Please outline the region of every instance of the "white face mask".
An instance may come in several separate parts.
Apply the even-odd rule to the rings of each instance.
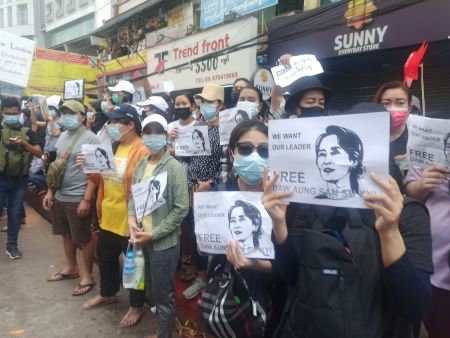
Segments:
[[[246,108],[246,107],[250,110],[251,114],[251,119],[255,118],[259,112],[258,108],[258,104],[254,102],[244,101],[238,101],[237,103],[237,107],[240,108]]]

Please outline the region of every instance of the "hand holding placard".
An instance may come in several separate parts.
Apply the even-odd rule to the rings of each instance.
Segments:
[[[282,65],[271,68],[275,83],[279,86],[284,87],[288,86],[296,80],[302,77],[306,76],[310,76],[318,74],[323,73],[323,69],[320,63],[314,55],[301,55],[290,57],[289,64],[287,67]]]

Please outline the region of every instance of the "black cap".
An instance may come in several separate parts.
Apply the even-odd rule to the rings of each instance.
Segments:
[[[136,110],[133,106],[126,104],[117,104],[111,112],[106,112],[104,113],[109,119],[114,118],[112,119],[128,118],[132,119],[135,123],[139,124],[141,123],[139,117],[139,116]]]
[[[332,91],[328,88],[322,86],[322,84],[319,79],[313,76],[304,76],[294,82],[288,87],[290,95],[286,102],[286,107],[292,107],[297,105],[300,98],[306,91],[319,89],[323,91],[325,100],[325,104],[329,103],[333,95]]]

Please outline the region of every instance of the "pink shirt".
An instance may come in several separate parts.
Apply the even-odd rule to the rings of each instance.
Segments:
[[[430,213],[432,244],[432,249],[434,269],[434,273],[431,277],[431,284],[441,289],[450,290],[450,269],[449,265],[450,253],[450,194],[448,182],[443,182],[439,187],[431,192],[425,202]],[[415,166],[411,166],[406,177],[406,182],[416,181],[420,179],[424,169]]]

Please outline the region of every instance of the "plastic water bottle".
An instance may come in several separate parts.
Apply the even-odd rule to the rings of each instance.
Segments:
[[[145,268],[145,261],[143,256],[142,249],[138,249],[136,252],[135,263],[135,270],[134,281],[135,289],[138,290],[144,290],[145,288],[144,274]]]
[[[133,252],[128,252],[126,256],[124,261],[123,274],[123,282],[124,288],[132,288],[133,286],[133,277],[135,273],[136,269],[136,266]]]

